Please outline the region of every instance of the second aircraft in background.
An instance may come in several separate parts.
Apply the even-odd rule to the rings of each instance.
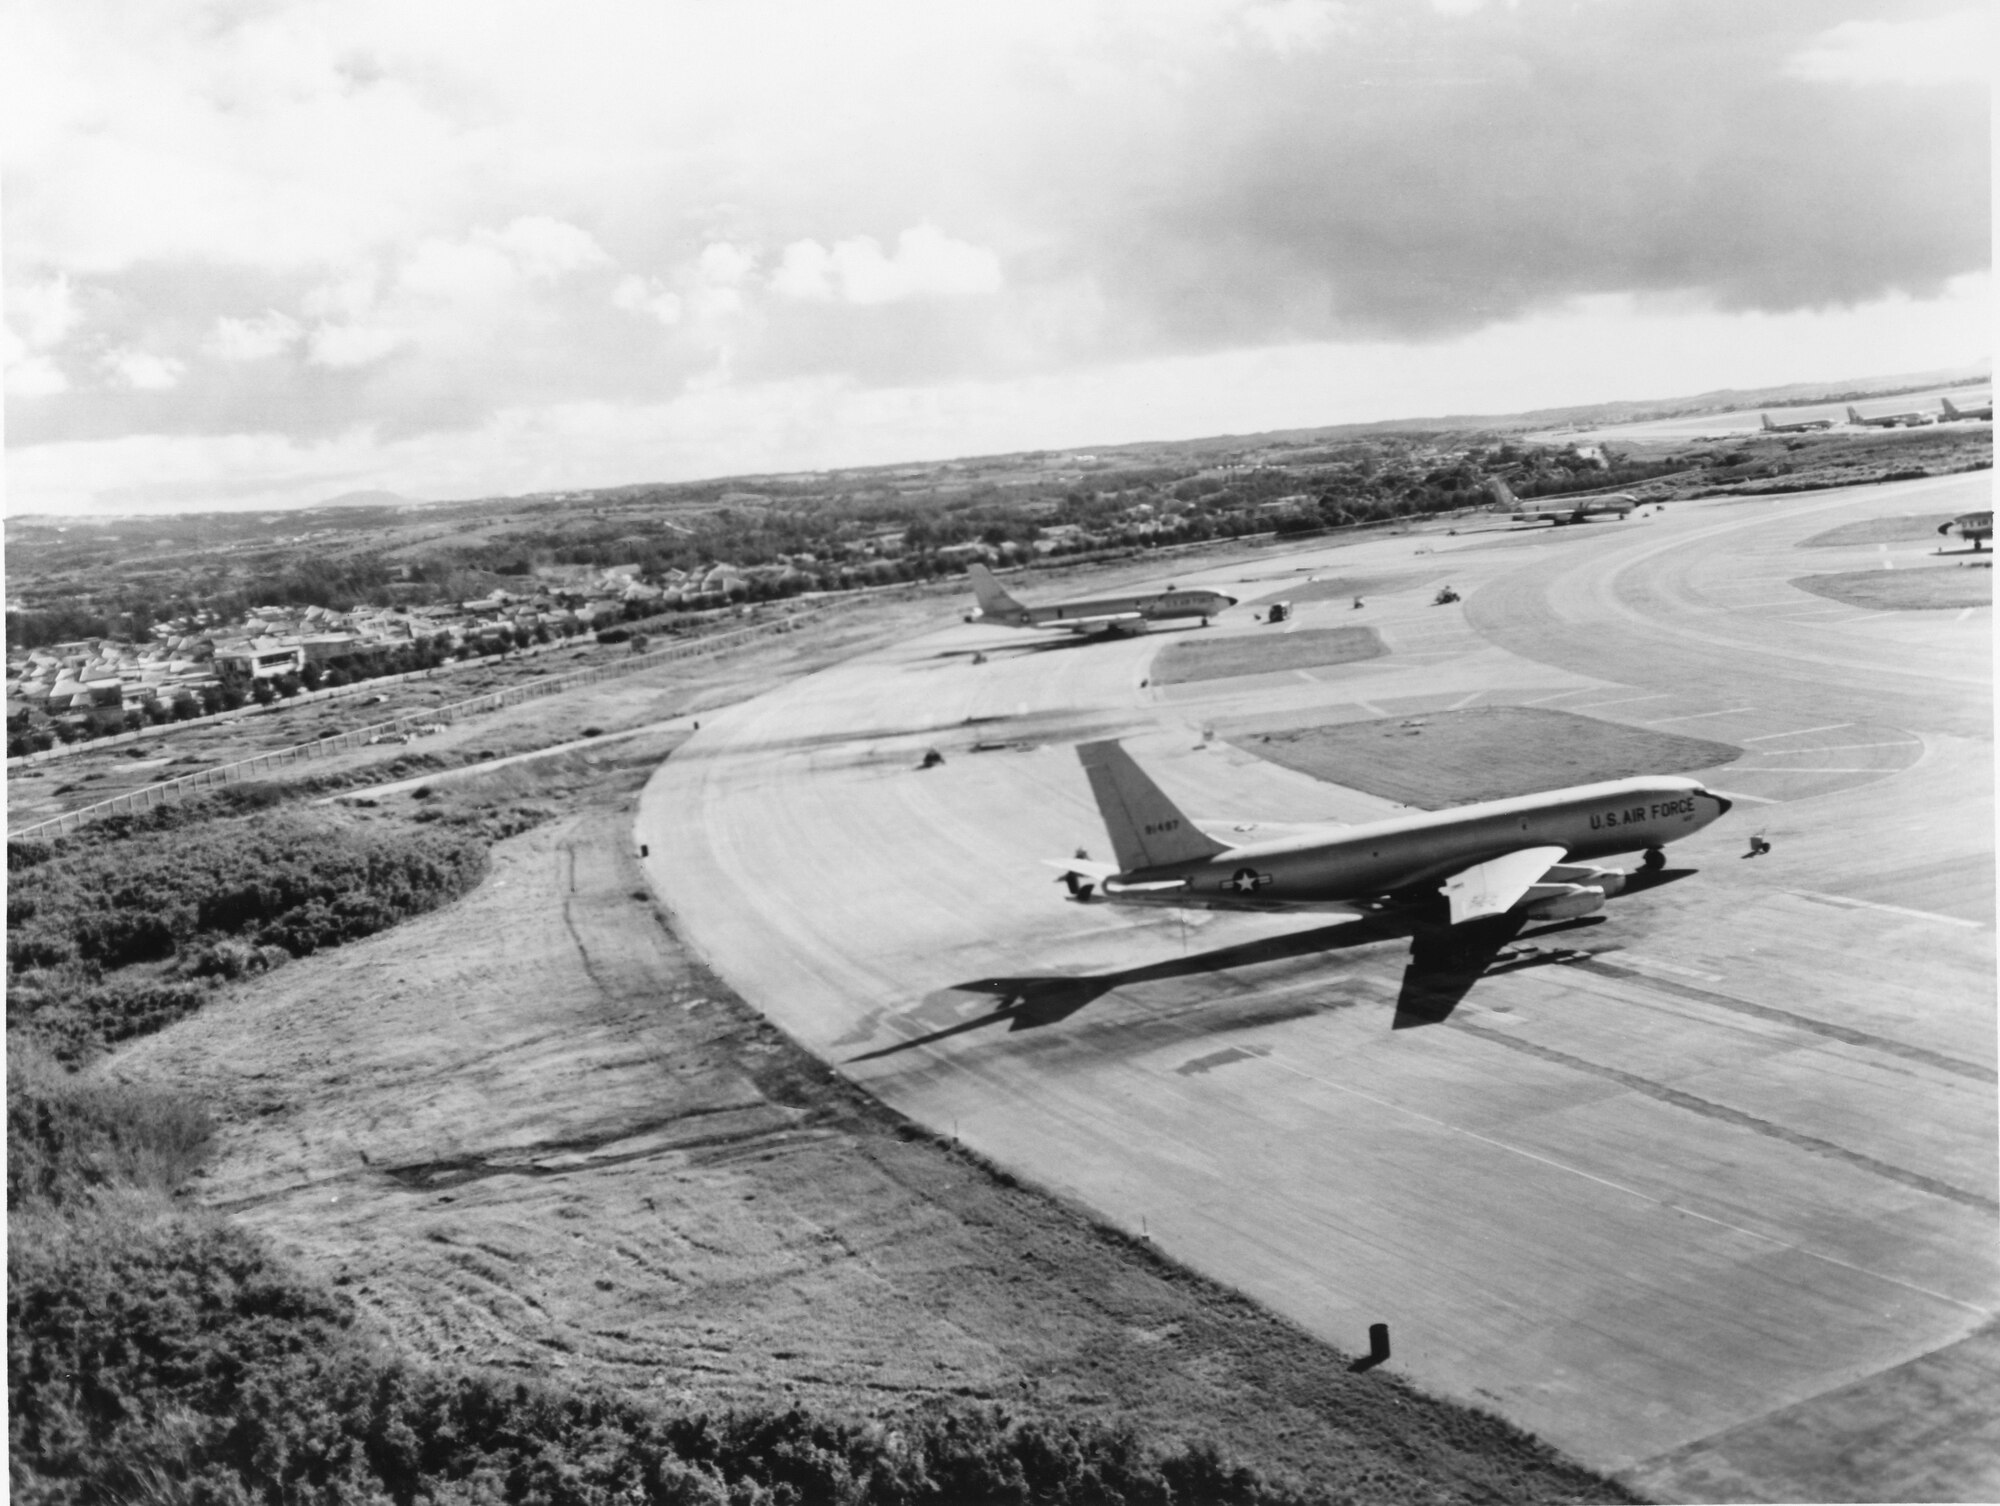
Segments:
[[[985,565],[975,563],[968,568],[979,606],[967,620],[1021,628],[1062,629],[1078,633],[1097,632],[1117,633],[1144,632],[1153,621],[1198,618],[1204,627],[1210,618],[1236,603],[1235,598],[1205,589],[1182,590],[1172,587],[1163,592],[1028,606],[1009,595]]]

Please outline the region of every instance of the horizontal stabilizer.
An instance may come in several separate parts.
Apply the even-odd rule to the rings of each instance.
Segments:
[[[1465,869],[1446,880],[1439,890],[1449,901],[1451,924],[1458,925],[1474,919],[1507,913],[1555,865],[1567,855],[1562,847],[1545,846],[1519,850]]]

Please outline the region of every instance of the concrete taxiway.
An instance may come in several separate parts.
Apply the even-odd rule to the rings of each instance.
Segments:
[[[1244,598],[1208,635],[1370,625],[1390,652],[1336,667],[1153,686],[1148,665],[1181,631],[1087,645],[959,624],[820,673],[715,717],[654,776],[639,810],[650,876],[682,932],[747,1000],[886,1100],[1356,1352],[1376,1320],[1392,1324],[1396,1367],[1423,1386],[1496,1410],[1584,1460],[1669,1499],[2000,1497],[1996,1119],[1990,609],[1916,613],[1846,607],[1790,585],[1799,575],[1862,568],[1963,568],[1929,541],[1801,548],[1839,524],[1902,513],[1947,516],[1987,502],[1976,476],[1765,500],[1675,504],[1655,516],[1551,530],[1424,533],[1238,561],[1173,576]],[[1310,920],[1067,905],[1042,859],[1107,845],[1071,744],[1114,734],[1199,821],[1369,819],[1390,805],[1255,758],[1254,726],[1496,704],[1537,705],[1729,742],[1745,755],[1701,777],[1742,800],[1727,819],[1669,850],[1677,880],[1613,900],[1601,920],[1508,951],[1441,1025],[1390,1029],[1409,945]],[[1322,592],[1281,629],[1252,621],[1252,609],[1327,577],[1369,579],[1364,609]],[[1430,605],[1446,579],[1464,604]]]

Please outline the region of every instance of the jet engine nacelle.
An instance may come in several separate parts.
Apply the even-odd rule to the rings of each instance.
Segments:
[[[1627,874],[1621,870],[1603,868],[1587,864],[1561,864],[1550,869],[1543,877],[1542,883],[1589,886],[1597,888],[1607,898],[1618,894],[1626,888]]]
[[[1544,883],[1533,886],[1517,908],[1519,913],[1533,920],[1558,920],[1574,918],[1592,913],[1602,908],[1606,898],[1604,890],[1595,886]]]

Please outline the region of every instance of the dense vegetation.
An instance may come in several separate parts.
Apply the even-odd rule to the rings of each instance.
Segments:
[[[871,1423],[820,1417],[801,1409],[679,1416],[631,1401],[401,1360],[366,1329],[345,1297],[286,1270],[260,1241],[216,1216],[175,1206],[170,1195],[196,1167],[209,1132],[201,1110],[173,1094],[66,1072],[18,1037],[9,1059],[8,1407],[12,1499],[57,1504],[147,1499],[204,1502],[432,1501],[758,1503],[1166,1502],[1269,1503],[1298,1499],[1197,1445],[1156,1456],[1126,1430],[947,1407]]]
[[[204,820],[204,812],[166,808],[145,818],[105,821],[59,844],[9,843],[8,954],[8,1029],[27,1031],[69,1061],[116,1040],[155,1029],[201,1006],[214,985],[376,931],[464,894],[484,875],[487,845],[476,831],[372,825],[328,813],[268,810]]]

